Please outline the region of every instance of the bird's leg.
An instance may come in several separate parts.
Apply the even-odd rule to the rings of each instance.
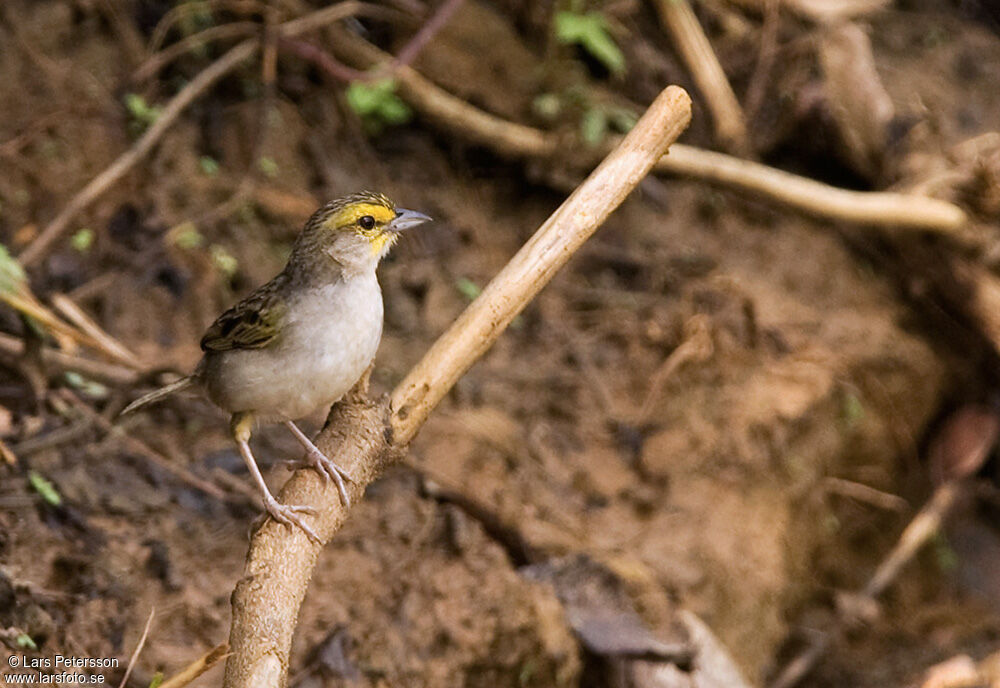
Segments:
[[[249,443],[253,421],[253,416],[248,413],[238,413],[233,415],[231,422],[231,430],[234,439],[250,473],[261,493],[265,509],[275,521],[290,526],[297,526],[303,530],[310,539],[318,543],[322,542],[312,528],[305,523],[299,515],[301,513],[315,513],[315,509],[307,506],[287,505],[278,502],[268,488],[264,480],[250,448]]]
[[[350,507],[351,501],[346,489],[344,479],[351,480],[350,476],[341,468],[321,451],[291,420],[283,422],[305,450],[309,465],[317,470],[326,481],[333,479],[336,483],[345,507]]]

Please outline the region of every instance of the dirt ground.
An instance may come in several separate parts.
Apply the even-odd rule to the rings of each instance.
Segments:
[[[406,462],[375,483],[322,556],[301,613],[289,674],[294,686],[617,686],[606,662],[574,625],[566,590],[544,571],[583,560],[621,585],[616,603],[660,639],[676,638],[678,610],[693,611],[715,632],[751,685],[765,686],[810,638],[838,623],[837,592],[861,589],[932,490],[927,447],[953,409],[993,398],[996,356],[975,324],[920,290],[928,256],[973,254],[936,237],[826,224],[757,198],[689,180],[663,177],[646,180],[448,396],[416,438]],[[230,603],[258,506],[221,412],[197,397],[177,398],[123,423],[127,434],[216,488],[212,496],[149,459],[149,450],[102,428],[80,406],[110,417],[167,370],[189,371],[199,358],[198,338],[217,313],[280,270],[293,236],[319,200],[370,187],[437,219],[399,244],[380,270],[387,317],[372,385],[386,393],[560,202],[568,175],[559,165],[508,161],[419,117],[373,134],[365,130],[336,87],[296,57],[281,55],[268,108],[259,62],[248,62],[185,112],[150,156],[73,222],[70,232],[28,274],[35,295],[66,294],[154,372],[135,385],[71,375],[7,354],[0,363],[0,438],[17,459],[0,465],[0,626],[8,655],[119,657],[124,667],[154,607],[152,630],[128,685],[145,687],[159,670],[169,676],[229,636]],[[128,92],[161,104],[220,52],[215,46],[183,57],[149,81],[131,81],[170,2],[7,1],[0,9],[0,236],[15,256],[73,195],[128,147],[142,124],[122,103]],[[800,108],[818,77],[810,48],[821,29],[787,15],[778,33],[782,47],[753,133],[760,160],[839,185],[875,190],[899,182],[917,159],[996,129],[1000,118],[1000,25],[989,4],[913,0],[861,20],[903,132],[877,175],[864,175],[839,156],[826,117]],[[919,686],[928,666],[959,654],[987,658],[1000,638],[1000,533],[996,532],[995,459],[989,459],[946,528],[889,589],[878,612],[839,636],[801,686]],[[538,29],[549,3],[468,1],[414,63],[422,73],[473,105],[532,124],[534,97],[562,80],[596,81],[622,101],[647,102],[665,83],[679,83],[695,94],[695,119],[683,142],[712,147],[710,119],[682,65],[644,2],[608,3],[630,71],[625,79],[609,79],[583,56],[556,50]],[[739,95],[753,79],[761,16],[739,12],[748,33],[728,33],[714,2],[698,10]],[[281,428],[264,427],[255,436],[255,450],[274,489],[283,483],[298,446]],[[997,215],[977,209],[978,258],[996,264]],[[895,509],[868,503],[837,489],[847,482],[897,496]],[[4,306],[0,330],[28,338],[23,320]],[[371,38],[396,48],[408,32],[381,28]],[[43,476],[62,499],[53,505],[33,476]],[[218,684],[216,668],[192,685]],[[325,417],[320,412],[304,424],[316,432]],[[26,634],[38,650],[17,646]]]

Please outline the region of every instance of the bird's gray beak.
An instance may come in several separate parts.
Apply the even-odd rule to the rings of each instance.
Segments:
[[[388,224],[388,229],[392,231],[399,232],[433,220],[429,216],[419,212],[411,210],[399,208],[397,209],[395,218]]]

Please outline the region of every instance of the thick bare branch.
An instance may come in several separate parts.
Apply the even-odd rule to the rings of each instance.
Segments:
[[[381,473],[393,451],[403,448],[455,381],[488,349],[513,318],[636,186],[686,126],[690,117],[690,100],[684,90],[671,86],[659,96],[629,135],[544,224],[432,348],[392,394],[392,403],[368,401],[360,391],[334,407],[317,444],[352,476],[348,490],[353,501],[361,499],[365,486]],[[229,640],[233,654],[226,663],[225,688],[285,685],[289,652],[299,609],[321,546],[311,541],[300,529],[289,529],[270,520],[253,536],[243,578],[233,593],[233,623]],[[283,502],[313,506],[317,511],[309,523],[325,543],[341,527],[348,514],[334,486],[325,484],[315,471],[298,470],[281,492]]]

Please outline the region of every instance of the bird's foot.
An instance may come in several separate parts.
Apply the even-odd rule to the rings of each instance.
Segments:
[[[332,481],[336,483],[341,498],[346,508],[351,507],[351,500],[347,492],[345,480],[352,481],[349,474],[332,460],[316,448],[306,448],[304,464],[317,470],[326,482]]]
[[[312,528],[303,521],[299,514],[316,514],[316,509],[309,506],[281,504],[272,495],[265,495],[264,500],[264,505],[267,512],[276,522],[292,527],[296,526],[302,529],[309,538],[314,542],[322,544],[321,540]]]

